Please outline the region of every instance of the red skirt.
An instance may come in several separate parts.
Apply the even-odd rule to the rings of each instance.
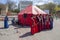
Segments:
[[[35,34],[35,27],[33,25],[31,28],[31,33],[32,35]]]
[[[38,28],[37,24],[33,27],[35,27],[35,33],[39,32],[38,31]]]
[[[39,23],[38,26],[38,31],[41,32],[39,31],[43,30],[42,23]]]
[[[49,22],[46,22],[46,28],[49,29],[50,29],[50,25]]]
[[[32,27],[31,25],[31,34],[34,34],[38,32],[38,26],[37,25],[33,25]]]

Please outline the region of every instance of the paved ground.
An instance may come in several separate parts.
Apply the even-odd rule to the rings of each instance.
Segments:
[[[3,28],[4,24],[1,20],[0,22],[0,40],[18,40],[19,36],[18,35],[17,30],[13,29],[16,27],[14,27],[11,25],[10,25],[8,29],[5,29]],[[11,23],[10,21],[9,24],[11,24]]]
[[[56,20],[55,18],[54,20],[54,26],[53,30],[47,31],[42,31],[38,33],[34,34],[36,35],[31,35],[30,32],[30,28],[25,26],[25,27],[22,28],[20,25],[18,29],[18,26],[12,26],[11,24],[8,29],[0,29],[0,40],[60,40],[60,19]],[[3,27],[3,22],[0,22],[0,28]],[[10,24],[10,22],[8,23]]]
[[[30,28],[22,28],[18,29],[20,30],[20,39],[23,40],[60,40],[60,19],[56,20],[54,20],[54,26],[53,30],[47,31],[43,31],[34,35],[30,35],[30,34],[29,31],[30,33]]]

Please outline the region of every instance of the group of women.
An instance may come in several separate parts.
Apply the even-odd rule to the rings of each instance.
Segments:
[[[31,33],[32,35],[41,31],[45,30],[49,30],[53,28],[53,19],[51,15],[46,15],[48,14],[44,15],[40,14],[40,15],[35,16],[37,15],[35,15],[31,18],[33,22],[32,21],[31,29]]]

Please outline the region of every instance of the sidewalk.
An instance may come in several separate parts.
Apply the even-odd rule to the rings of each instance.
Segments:
[[[14,27],[11,25],[10,25],[8,29],[4,29],[4,27],[3,29],[4,25],[3,21],[0,21],[0,40],[18,40],[19,38],[19,36],[16,29],[13,29],[16,27]],[[9,24],[11,24],[11,23],[10,21]]]
[[[27,26],[22,27],[18,26],[14,26],[10,25],[8,29],[0,29],[0,40],[60,40],[60,19],[56,20],[55,18],[54,21],[54,25],[53,29],[49,31],[50,30],[46,31],[42,31],[33,35],[30,34],[30,27],[25,27]],[[0,27],[3,27],[3,21],[0,21]],[[9,24],[11,23],[10,21]],[[19,29],[14,29],[17,28]],[[18,34],[17,32],[18,30]]]

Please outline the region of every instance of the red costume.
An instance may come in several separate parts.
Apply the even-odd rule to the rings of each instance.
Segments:
[[[39,18],[38,29],[39,33],[42,29],[42,22],[41,18]]]
[[[35,33],[39,32],[38,31],[37,19],[35,18],[34,17],[34,21]]]
[[[39,23],[39,31],[43,30],[42,19]]]
[[[46,28],[49,29],[50,29],[50,23],[48,18],[46,21]]]
[[[31,34],[34,34],[38,32],[38,28],[37,25],[36,20],[37,19],[33,18],[32,19],[33,23],[32,21],[33,24],[31,26]]]

